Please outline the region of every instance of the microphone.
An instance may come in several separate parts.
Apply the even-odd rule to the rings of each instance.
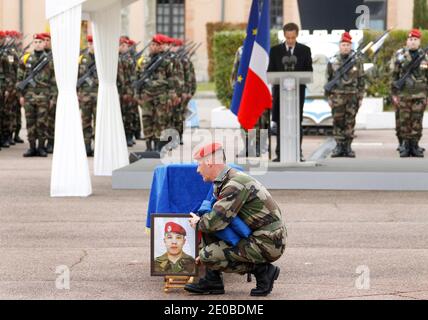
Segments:
[[[285,71],[294,71],[297,63],[297,57],[293,55],[289,56],[284,56],[282,59],[282,63],[284,66]]]

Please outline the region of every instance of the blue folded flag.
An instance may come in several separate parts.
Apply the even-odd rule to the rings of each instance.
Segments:
[[[251,229],[245,223],[241,218],[237,216],[231,221],[230,225],[223,230],[219,231],[215,233],[218,238],[233,246],[237,245],[241,239],[249,237],[252,233]],[[201,216],[212,211],[212,207],[217,200],[213,195],[210,200],[204,200],[200,207],[197,211],[198,215]]]

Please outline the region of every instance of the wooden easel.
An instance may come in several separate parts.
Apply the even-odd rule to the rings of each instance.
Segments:
[[[184,289],[185,284],[190,284],[194,282],[194,277],[184,276],[165,276],[164,281],[164,293],[168,293],[170,289]]]

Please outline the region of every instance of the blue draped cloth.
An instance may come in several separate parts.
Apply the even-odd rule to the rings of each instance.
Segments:
[[[159,166],[155,169],[149,202],[146,226],[151,228],[151,214],[174,213],[185,213],[194,212],[201,215],[212,211],[212,206],[216,200],[213,194],[213,184],[204,182],[202,178],[197,172],[197,164],[174,164],[165,166]],[[232,222],[229,227],[216,233],[219,238],[234,246],[239,242],[241,238],[247,238],[251,233],[249,227],[237,216]],[[239,166],[231,165],[234,169],[243,170]]]

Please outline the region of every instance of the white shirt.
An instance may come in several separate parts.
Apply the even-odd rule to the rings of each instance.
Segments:
[[[292,47],[291,50],[291,55],[294,55],[294,51],[295,47]],[[289,47],[285,42],[286,50],[288,53]]]

